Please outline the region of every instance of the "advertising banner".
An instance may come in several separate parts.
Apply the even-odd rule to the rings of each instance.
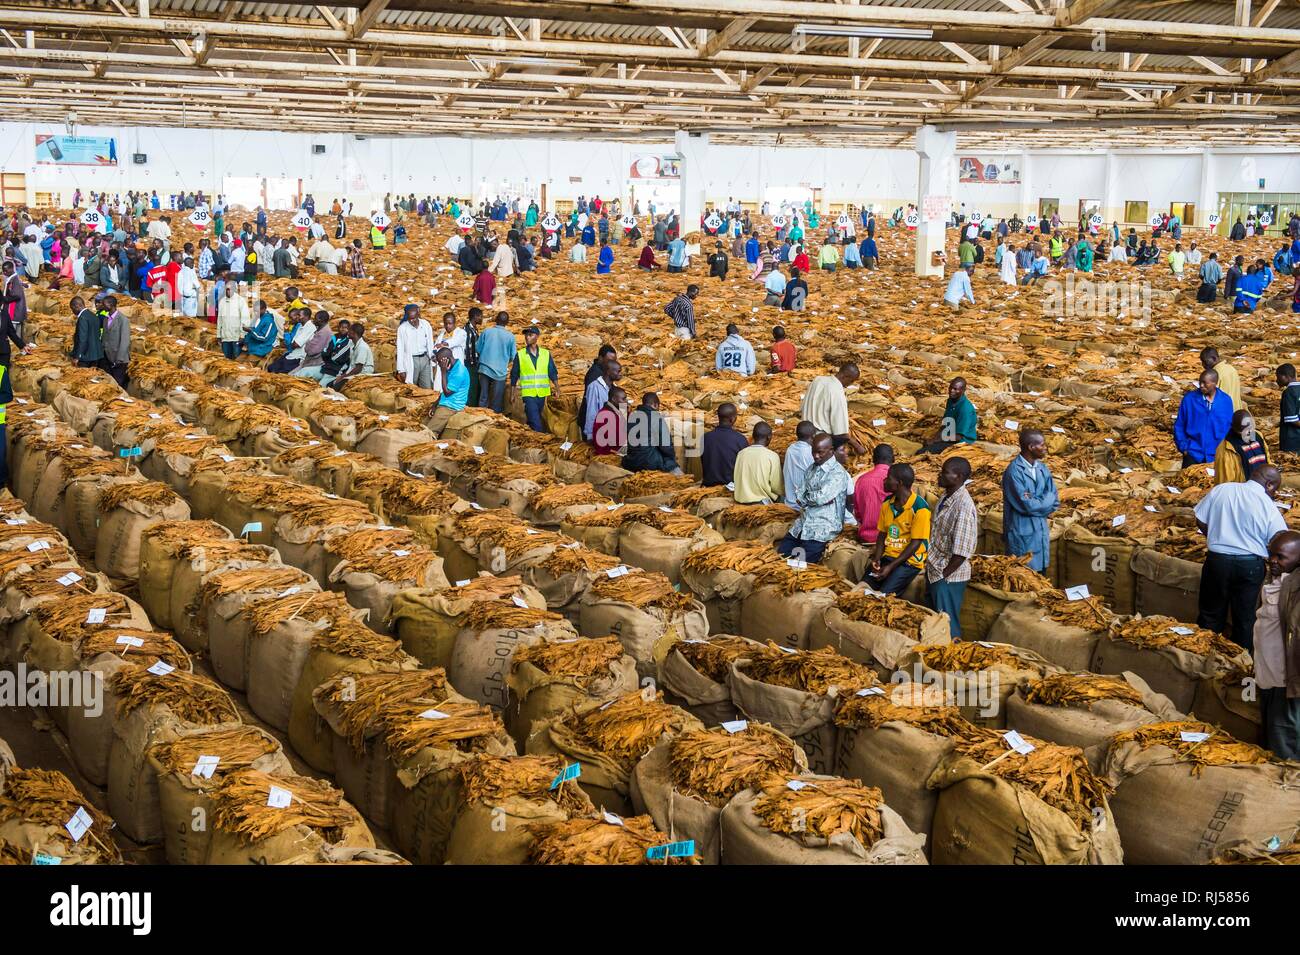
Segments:
[[[114,166],[118,164],[115,139],[109,138],[43,134],[35,134],[35,160],[37,164],[62,165]]]

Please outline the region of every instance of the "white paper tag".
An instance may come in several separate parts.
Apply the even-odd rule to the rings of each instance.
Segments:
[[[665,505],[660,505],[658,508],[660,511],[668,513],[673,513],[674,511],[672,507]]]
[[[419,715],[421,719],[437,720],[450,718],[450,715],[434,708],[423,711]]]
[[[1013,750],[1022,755],[1026,755],[1035,750],[1036,747],[1028,742],[1015,730],[1008,730],[1003,737],[1005,743]]]
[[[1058,426],[1051,426],[1051,432],[1063,434],[1067,432],[1063,427]]]
[[[1154,513],[1158,512],[1158,508],[1154,505],[1149,504],[1144,506],[1144,510]]]
[[[139,647],[144,645],[144,639],[135,636],[125,635],[120,635],[115,639],[115,644],[130,647]]]
[[[226,454],[221,454],[220,457],[224,462],[229,463],[236,459],[233,456]]]
[[[279,599],[280,598],[291,596],[301,591],[301,586],[295,585],[290,587],[278,594]]]
[[[450,445],[446,442],[438,442],[436,446],[439,449],[446,450]]]
[[[243,537],[255,532],[262,532],[263,528],[261,522],[249,522],[244,525],[240,532],[239,536]]]
[[[561,451],[568,451],[573,447],[573,443],[570,441],[565,441],[559,446]]]
[[[278,786],[270,785],[266,806],[273,808],[286,808],[292,803],[292,793],[288,790]]]
[[[993,648],[994,644],[990,642],[980,641],[976,641],[977,645],[987,648]]]
[[[1169,627],[1169,632],[1184,636],[1191,635],[1196,631],[1192,628],[1181,626]]]
[[[735,488],[734,482],[730,482],[725,486],[727,491],[734,492]]]
[[[1073,601],[1083,600],[1090,596],[1089,587],[1085,584],[1065,589],[1065,593],[1068,600]]]
[[[75,813],[64,825],[74,842],[78,842],[93,825],[93,819],[84,807],[78,807]]]
[[[873,419],[872,422],[873,427],[883,427],[887,425],[887,419],[879,418],[881,419]]]
[[[191,771],[191,775],[207,779],[211,779],[220,761],[219,756],[215,755],[201,755],[197,757],[195,765]]]
[[[744,731],[747,727],[749,723],[745,720],[737,720],[720,723],[721,728],[730,734],[735,734]]]
[[[617,578],[629,574],[629,569],[626,565],[621,565],[616,567],[608,569],[606,572],[608,578]]]
[[[5,519],[5,524],[11,526],[19,526],[26,525],[28,522],[24,519],[11,519]]]
[[[455,587],[462,587],[468,585],[472,582],[472,579],[463,579],[455,582]]]
[[[1199,732],[1180,731],[1180,737],[1181,741],[1191,743],[1199,743],[1210,739],[1211,733]]]
[[[624,826],[624,822],[621,817],[606,810],[602,810],[602,815],[603,821],[611,825]]]
[[[1173,486],[1167,485],[1166,489],[1168,493],[1177,495],[1181,493],[1181,490]]]
[[[486,453],[484,448],[480,446],[474,446],[473,450],[476,455],[481,455]]]
[[[26,549],[30,552],[36,552],[50,548],[50,542],[43,540],[39,540],[29,544]]]
[[[624,506],[622,503],[614,503],[606,506],[606,511],[616,511],[620,509]]]
[[[1010,419],[1006,419],[1003,423],[1004,428],[1011,431],[1019,431],[1019,422]]]
[[[877,695],[884,695],[884,691],[883,688],[874,686],[861,689],[856,691],[855,695],[861,697]]]
[[[68,587],[80,582],[83,578],[74,572],[70,572],[58,578],[57,577],[57,582],[63,586]]]
[[[175,668],[160,659],[146,670],[154,675],[163,676],[174,672]]]
[[[805,781],[794,779],[787,782],[787,788],[793,791],[797,792],[807,787],[809,784]]]
[[[1122,514],[1112,517],[1111,526],[1114,527],[1118,527],[1126,523],[1126,516]]]
[[[107,610],[103,608],[94,608],[89,611],[85,622],[89,624],[101,624],[105,622]]]
[[[1119,469],[1119,473],[1125,474],[1130,473],[1134,470],[1130,467],[1122,467]]]
[[[793,558],[790,558],[786,560],[787,565],[795,569],[807,569],[808,565],[807,561]]]

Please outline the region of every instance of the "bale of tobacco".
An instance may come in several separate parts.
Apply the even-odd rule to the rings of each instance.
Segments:
[[[369,509],[361,502],[344,499],[333,499],[317,491],[313,499],[301,501],[276,521],[273,529],[271,545],[276,548],[284,562],[307,572],[323,586],[327,584],[329,557],[326,548],[329,540],[374,526],[374,519]]]
[[[918,644],[938,645],[951,643],[950,631],[946,616],[893,596],[856,589],[843,594],[815,620],[809,634],[809,646],[813,649],[829,647],[848,658],[873,668],[883,677],[895,671],[904,655]]]
[[[205,865],[237,865],[272,864],[318,851],[322,845],[374,848],[373,836],[358,812],[343,797],[343,792],[324,781],[286,774],[273,774],[246,767],[227,774],[209,794],[214,810],[208,821],[212,829]]]
[[[205,576],[220,570],[248,570],[258,568],[272,568],[285,569],[277,551],[264,545],[250,544],[234,538],[226,540],[198,540],[192,545],[183,543],[178,545],[177,563],[173,572],[167,614],[171,622],[171,628],[179,641],[191,651],[206,651],[208,641],[206,624],[199,598],[200,587]],[[306,575],[300,571],[293,575],[295,579],[305,579]]]
[[[715,634],[708,637],[683,640],[673,645],[658,670],[657,681],[669,701],[681,706],[701,720],[708,727],[734,720],[738,714],[731,696],[730,677],[732,663],[762,648],[764,644],[742,637]]]
[[[462,628],[463,615],[474,604],[485,601],[512,601],[516,596],[528,607],[540,610],[546,609],[546,600],[536,589],[524,583],[519,576],[500,576],[480,575],[476,573],[470,578],[456,581],[454,585],[441,588],[414,588],[402,590],[394,595],[387,622],[390,630],[402,644],[403,648],[425,666],[449,666],[457,634]]]
[[[993,626],[1006,607],[1030,594],[1052,589],[1052,583],[1048,578],[1030,569],[1028,556],[1018,558],[1001,555],[975,555],[969,561],[972,574],[967,586],[960,613],[960,623],[963,640],[986,640]]]
[[[742,790],[759,788],[769,777],[801,777],[808,772],[807,759],[799,745],[772,726],[750,722],[742,729],[715,728],[682,733],[656,746],[637,764],[631,779],[630,794],[635,811],[649,815],[672,840],[689,839],[695,841],[696,855],[703,864],[719,864],[721,845],[719,816],[723,807]]]
[[[796,651],[770,643],[733,661],[728,680],[733,701],[743,718],[769,724],[794,739],[804,751],[813,772],[830,773],[834,767],[837,742],[834,712],[840,698],[880,684],[872,668],[854,662],[830,649]]]
[[[1080,749],[979,727],[975,732],[954,738],[954,747],[930,776],[929,785],[939,791],[933,826],[932,861],[937,864],[1005,865],[1120,864],[1125,860],[1119,832],[1108,799],[1114,787],[1091,771]]]
[[[163,824],[163,841],[167,862],[173,865],[202,865],[206,860],[211,839],[211,826],[193,824],[195,819],[212,820],[215,810],[211,794],[231,774],[244,769],[253,769],[272,776],[292,776],[293,770],[278,741],[263,729],[235,722],[212,725],[192,725],[169,723],[158,732],[145,753],[157,780],[160,813]]]
[[[536,725],[526,743],[526,752],[533,755],[562,755],[567,763],[577,762],[581,768],[576,780],[598,808],[620,815],[628,815],[631,809],[629,788],[631,774],[637,763],[665,738],[684,732],[703,729],[703,725],[686,711],[664,702],[660,693],[651,694],[647,689],[600,703],[591,703],[575,711]]]
[[[111,834],[113,820],[82,795],[62,772],[38,769],[21,769],[0,759],[0,830],[0,843],[19,853],[29,863],[73,865],[78,864],[119,864],[123,861]],[[7,748],[0,742],[0,754],[7,754]]]
[[[636,516],[649,510],[646,505],[606,502],[579,514],[569,514],[560,522],[559,529],[562,534],[580,542],[585,546],[608,555],[615,556],[619,554],[619,538],[622,526]],[[590,485],[566,485],[566,487],[587,487]]]
[[[622,566],[608,570],[594,580],[580,599],[579,628],[584,636],[618,635],[627,653],[635,659],[640,677],[654,676],[672,645],[680,640],[704,637],[708,632],[708,624],[703,605],[688,594],[683,594],[662,574],[633,570]]]
[[[100,521],[96,538],[95,557],[96,567],[114,579],[133,582],[139,578],[141,536],[144,530],[156,523],[189,520],[190,506],[169,486],[158,481],[118,483],[102,492],[99,499]]]
[[[487,509],[503,508],[520,517],[524,516],[528,509],[530,499],[543,488],[559,483],[552,470],[544,464],[524,464],[503,459],[495,459],[487,462],[479,469],[474,481],[474,500]]]
[[[1134,556],[1141,545],[1131,535],[1133,526],[1123,522],[1120,526],[1127,534],[1111,530],[1106,533],[1097,533],[1081,522],[1068,528],[1062,539],[1059,561],[1061,580],[1068,582],[1070,586],[1087,585],[1091,593],[1100,597],[1111,610],[1121,615],[1134,613],[1136,609],[1136,579],[1132,566]],[[1112,521],[1123,515],[1116,514]],[[1097,561],[1100,555],[1105,561]]]
[[[1035,652],[1009,645],[978,641],[930,646],[919,645],[902,659],[899,669],[908,679],[940,686],[953,696],[963,716],[978,726],[999,729],[1006,728],[1006,701],[1021,682],[1041,678],[1057,669]]]
[[[1008,643],[1034,651],[1052,663],[1068,670],[1086,670],[1090,665],[1098,642],[1116,618],[1098,596],[1072,597],[1059,590],[1049,588],[1006,605],[986,636],[990,642]]]
[[[1221,670],[1197,683],[1191,710],[1199,718],[1223,729],[1233,736],[1246,742],[1263,743],[1262,716],[1254,672],[1253,668],[1234,667]]]
[[[529,497],[523,516],[532,524],[539,527],[563,529],[564,521],[590,514],[613,503],[586,483],[574,484],[552,483],[541,486]],[[581,540],[582,538],[566,529],[564,533]]]
[[[562,822],[537,824],[530,829],[534,842],[529,857],[530,863],[537,865],[640,865],[699,864],[694,856],[668,855],[664,847],[671,845],[667,837],[656,829],[648,816],[623,817],[607,816],[590,818],[575,818]]]
[[[1023,734],[1082,749],[1094,771],[1099,770],[1107,741],[1117,733],[1155,722],[1175,721],[1183,718],[1167,697],[1152,690],[1139,676],[1131,672],[1116,676],[1081,673],[1054,673],[1020,685],[1007,701],[1007,725]]]
[[[682,491],[695,486],[695,479],[688,475],[675,475],[661,471],[650,470],[634,473],[624,479],[619,488],[620,500],[626,503],[657,507],[667,505],[675,495]]]
[[[661,573],[674,584],[680,583],[679,567],[689,553],[724,542],[722,536],[707,525],[701,518],[660,505],[636,515],[622,525],[619,532],[618,555],[629,564],[647,571]]]
[[[1192,712],[1198,684],[1227,672],[1248,669],[1252,666],[1249,654],[1245,649],[1220,635],[1168,617],[1155,616],[1117,619],[1098,642],[1089,668],[1092,672],[1113,674],[1130,671],[1141,677],[1157,692],[1168,697],[1179,712]]]
[[[223,685],[242,691],[248,687],[250,633],[252,621],[244,612],[245,607],[261,600],[319,593],[319,588],[314,579],[297,568],[279,567],[257,564],[246,566],[238,560],[228,562],[202,577],[193,603],[207,633],[206,647],[213,670]]]
[[[550,610],[521,606],[512,601],[479,601],[465,610],[446,669],[448,678],[457,689],[471,699],[503,711],[508,703],[507,678],[515,651],[519,648],[578,639],[578,633],[563,616]]]
[[[796,775],[772,776],[756,788],[747,788],[735,796],[721,811],[722,864],[731,865],[926,865],[922,847],[926,838],[911,831],[901,817],[887,805],[880,790],[858,782],[824,775]]]
[[[599,638],[564,639],[517,646],[514,650],[506,679],[507,699],[503,715],[507,729],[520,747],[524,746],[534,724],[587,705],[622,696],[636,689],[638,684],[635,660],[626,654],[616,636]]]
[[[392,535],[399,532],[376,530],[356,530],[335,538],[326,545],[328,551],[341,558],[328,573],[328,582],[342,591],[353,606],[368,611],[368,624],[379,633],[389,633],[389,617],[394,598],[400,591],[410,589],[446,589],[449,584],[443,570],[443,559],[428,548],[414,543],[414,534],[405,530],[406,540],[372,540],[370,535]]]
[[[886,799],[913,831],[930,836],[938,794],[926,786],[931,774],[953,747],[953,738],[976,731],[952,703],[952,697],[937,686],[908,681],[841,697],[834,719],[839,730],[836,763],[837,774],[881,789]]]
[[[170,595],[178,568],[195,549],[216,541],[228,542],[234,538],[228,529],[214,521],[160,521],[145,529],[141,535],[139,562],[139,579],[140,601],[155,626],[169,631],[173,626]]]
[[[190,725],[211,725],[240,721],[233,700],[222,688],[208,678],[183,671],[129,664],[116,670],[107,680],[110,700],[115,704],[112,745],[109,753],[107,789],[109,809],[121,830],[135,842],[145,844],[161,842],[163,834],[156,775],[146,757],[147,749],[160,731],[169,724]]]
[[[729,541],[756,540],[771,544],[785,536],[798,515],[794,509],[783,503],[745,505],[735,504],[714,515],[713,523],[723,538]]]
[[[508,756],[476,755],[456,766],[459,783],[456,792],[457,806],[446,850],[446,863],[465,865],[517,865],[526,863],[535,845],[534,827],[592,816],[595,811],[589,799],[575,781],[562,778],[566,760],[558,756]]]
[[[826,566],[790,559],[767,564],[754,574],[753,590],[742,600],[738,632],[755,639],[774,642],[793,649],[808,649],[813,625],[836,600],[838,595],[851,589],[847,581]]]

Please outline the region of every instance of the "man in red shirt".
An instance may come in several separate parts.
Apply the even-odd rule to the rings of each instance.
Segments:
[[[496,279],[489,269],[485,269],[474,278],[472,297],[479,302],[490,307],[493,303],[496,285]]]
[[[792,342],[787,339],[785,329],[781,326],[776,326],[772,331],[773,343],[770,348],[771,358],[771,372],[776,373],[789,373],[796,365],[796,350]]]
[[[854,513],[858,523],[858,536],[860,541],[873,545],[877,539],[881,505],[888,496],[884,486],[885,479],[895,458],[893,448],[887,444],[877,444],[872,453],[872,469],[857,477],[854,489]]]
[[[151,291],[157,296],[160,286],[166,287],[162,296],[169,307],[175,309],[178,301],[177,290],[177,279],[181,266],[169,258],[167,265],[158,265],[154,267],[145,275]]]

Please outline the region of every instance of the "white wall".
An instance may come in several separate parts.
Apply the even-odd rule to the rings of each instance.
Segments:
[[[226,175],[297,179],[323,204],[346,194],[362,211],[379,203],[385,193],[476,195],[482,182],[547,184],[550,199],[625,194],[628,170],[637,154],[674,151],[669,137],[661,144],[514,138],[464,139],[446,137],[358,138],[350,134],[309,134],[238,130],[78,127],[78,135],[116,137],[120,165],[106,168],[35,165],[35,134],[65,132],[59,125],[0,122],[0,171],[28,173],[28,201],[38,192],[56,191],[68,202],[73,190],[123,192],[129,189],[218,192]],[[1220,191],[1258,191],[1258,178],[1266,179],[1266,191],[1300,192],[1300,155],[1279,150],[1163,153],[1061,150],[1012,154],[1022,165],[1022,185],[959,184],[955,200],[996,217],[1036,211],[1039,197],[1058,198],[1064,219],[1072,219],[1080,199],[1102,199],[1106,220],[1122,218],[1125,200],[1146,200],[1153,212],[1175,201],[1195,201],[1204,209]],[[754,203],[768,187],[807,185],[822,189],[825,203],[873,203],[887,210],[916,199],[918,162],[914,151],[710,145],[703,168],[686,168],[687,176],[701,175],[708,200],[720,203],[731,197]],[[132,165],[131,156],[138,151],[149,155],[146,166]],[[1004,154],[970,152],[982,159],[1004,160]],[[312,144],[324,144],[325,155],[314,155]]]

